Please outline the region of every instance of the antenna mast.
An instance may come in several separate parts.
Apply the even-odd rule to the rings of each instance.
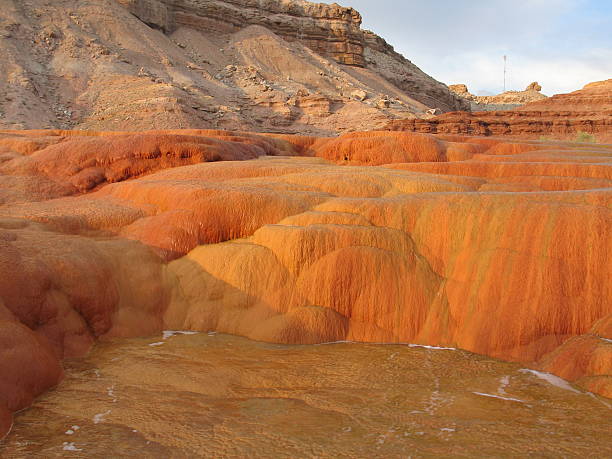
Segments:
[[[506,92],[506,83],[507,65],[507,56],[505,55],[503,56],[504,62],[504,92]]]

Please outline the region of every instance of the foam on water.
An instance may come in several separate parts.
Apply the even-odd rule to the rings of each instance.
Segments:
[[[577,393],[581,393],[581,392],[572,387],[568,382],[561,378],[546,372],[541,372],[536,370],[528,369],[520,369],[519,372],[524,373],[530,373],[541,379],[545,380],[552,385],[560,388],[566,390]]]
[[[421,348],[433,350],[452,350],[456,352],[457,348],[437,346],[426,345],[410,343],[403,343],[367,343],[368,345],[385,346],[406,346],[412,348]],[[340,340],[338,341],[326,342],[315,344],[316,345],[325,345],[348,344],[364,344],[358,342],[346,340]]]
[[[194,335],[200,333],[196,331],[183,331],[169,330],[165,330],[167,331],[163,331],[163,340],[167,340],[171,337],[178,335]]]
[[[77,448],[74,442],[64,442],[63,445],[63,450],[66,451],[74,451],[76,452],[84,450]]]
[[[501,394],[505,395],[506,394],[505,389],[509,384],[510,380],[509,376],[504,376],[500,378],[500,384],[498,388],[498,393]]]
[[[434,350],[453,350],[453,351],[457,350],[456,348],[448,347],[433,346],[416,344],[408,344],[408,347],[415,348],[422,348]]]
[[[49,457],[49,453],[65,457],[124,457],[126,451],[138,451],[140,457],[192,457],[195,451],[204,451],[211,457],[252,457],[256,451],[267,451],[269,457],[295,456],[295,451],[317,451],[328,457],[340,457],[348,451],[360,451],[359,456],[412,457],[451,457],[459,450],[467,457],[504,457],[510,450],[526,457],[537,443],[540,455],[554,457],[560,451],[571,457],[609,457],[610,410],[600,398],[553,387],[551,380],[567,389],[568,384],[541,373],[524,369],[518,364],[502,362],[463,351],[449,352],[428,346],[352,344],[319,347],[311,346],[272,345],[221,334],[213,338],[204,332],[194,336],[177,336],[164,342],[167,347],[158,351],[146,349],[156,338],[139,338],[101,343],[79,361],[67,360],[66,377],[59,390],[53,391],[17,417],[17,428],[0,446],[0,457]],[[206,429],[201,426],[217,424],[222,419],[224,429]],[[544,383],[535,378],[540,375],[547,376]],[[536,418],[538,422],[525,422],[525,418]],[[94,369],[99,369],[99,379],[94,376]]]
[[[516,398],[508,397],[501,396],[492,394],[477,392],[473,392],[474,394],[485,397],[495,398],[503,400],[524,403],[524,401]]]
[[[111,410],[107,410],[106,412],[94,415],[93,420],[94,424],[97,424],[103,422],[105,417],[106,416],[111,413]]]
[[[113,403],[116,403],[117,401],[114,390],[115,389],[115,385],[113,385],[107,388],[107,395],[112,398]]]

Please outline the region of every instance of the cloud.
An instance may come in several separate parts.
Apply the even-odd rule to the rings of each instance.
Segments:
[[[446,83],[465,83],[474,90],[498,92],[503,88],[503,56],[508,54],[510,67],[509,88],[522,89],[532,81],[538,80],[548,94],[577,90],[588,82],[612,77],[612,37],[608,29],[612,18],[612,6],[596,0],[438,0],[434,1],[362,0],[345,0],[339,2],[361,11],[365,26],[382,36],[400,52],[427,73]]]

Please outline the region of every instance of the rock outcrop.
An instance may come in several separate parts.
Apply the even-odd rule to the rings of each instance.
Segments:
[[[354,9],[301,1],[161,0],[102,0],[48,3],[42,11],[37,0],[6,0],[0,14],[0,129],[46,128],[110,130],[188,128],[219,128],[257,131],[334,135],[339,132],[382,128],[389,119],[420,116],[432,108],[447,111],[469,108],[467,102],[451,93],[446,86],[425,74],[375,34],[360,29],[361,17]],[[365,91],[370,97],[358,101],[350,95],[355,91]]]
[[[452,346],[552,371],[604,395],[610,394],[612,292],[610,283],[612,152],[606,146],[532,142],[388,132],[356,133],[330,138],[194,130],[129,133],[84,133],[65,131],[4,132],[0,134],[0,179],[3,189],[0,213],[0,419],[4,434],[10,424],[10,413],[26,407],[33,398],[61,380],[61,358],[83,356],[95,341],[112,337],[149,336],[167,329],[214,330],[271,342],[308,343],[343,340]]]
[[[572,112],[593,112],[598,118],[605,117],[609,118],[612,113],[612,79],[589,83],[579,90],[566,94],[558,94],[546,99],[531,103],[519,109],[519,111],[533,111],[537,110],[554,112],[565,111],[570,112],[570,117]]]
[[[269,0],[263,2],[258,0],[160,0],[168,5],[173,15],[175,27],[186,26],[203,32],[216,33],[235,33],[249,25],[263,26],[289,42],[298,41],[319,54],[332,58],[338,63],[363,67],[366,65],[364,54],[365,42],[364,33],[361,29],[362,16],[353,8],[296,0],[284,2]]]
[[[494,96],[476,96],[470,93],[465,84],[450,85],[449,89],[458,96],[470,102],[472,111],[483,111],[506,110],[512,109],[526,104],[532,102],[540,101],[548,98],[541,93],[542,87],[536,81],[528,85],[524,91],[507,91]]]
[[[124,6],[133,14],[143,22],[151,27],[159,29],[165,32],[171,32],[174,27],[173,15],[171,11],[163,0],[115,0]]]
[[[541,92],[542,90],[542,86],[537,82],[532,82],[526,87],[525,91],[530,91]]]
[[[475,96],[469,92],[467,85],[463,84],[455,84],[453,85],[449,85],[449,90],[450,90],[456,94],[461,97],[469,100],[473,100],[476,96]]]
[[[562,94],[530,103],[512,110],[488,112],[454,112],[427,119],[411,119],[391,122],[387,128],[393,130],[403,130],[411,132],[491,136],[511,136],[536,139],[546,137],[568,140],[573,140],[580,136],[584,136],[586,140],[597,140],[601,142],[612,141],[612,79],[587,85],[583,89],[567,94]]]

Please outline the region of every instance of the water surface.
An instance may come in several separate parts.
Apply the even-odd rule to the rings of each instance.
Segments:
[[[313,346],[288,346],[259,343],[232,336],[210,334],[168,335],[154,339],[133,339],[98,344],[87,358],[66,362],[66,378],[57,389],[38,399],[32,407],[16,416],[13,431],[0,446],[1,458],[48,457],[235,457],[314,458],[476,456],[501,457],[612,457],[612,413],[610,400],[584,393],[559,379],[526,371],[520,366],[457,350],[391,345],[371,345],[344,343]]]

